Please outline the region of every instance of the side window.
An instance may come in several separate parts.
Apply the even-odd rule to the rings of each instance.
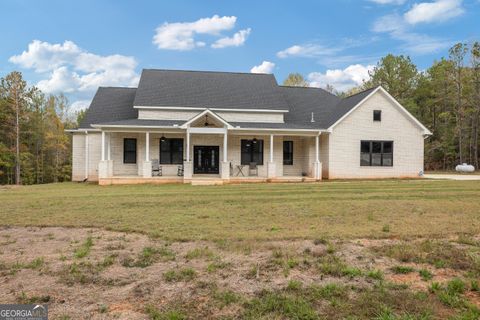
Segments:
[[[131,138],[125,138],[124,141],[124,158],[123,162],[126,164],[134,164],[136,163],[137,153],[137,139]]]
[[[286,165],[293,165],[293,141],[283,141],[283,164]]]
[[[263,165],[263,140],[259,140],[253,139],[255,140],[241,140],[241,165],[248,165],[254,161],[257,165]]]
[[[360,164],[362,166],[393,166],[393,141],[361,141]]]
[[[166,139],[160,142],[160,164],[183,164],[183,139]]]
[[[381,121],[381,110],[374,110],[373,113],[373,121]]]

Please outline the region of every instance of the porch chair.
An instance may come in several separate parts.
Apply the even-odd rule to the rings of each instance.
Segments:
[[[249,176],[258,176],[258,170],[257,163],[255,162],[250,162],[249,167]]]
[[[229,171],[230,176],[233,176],[234,174],[234,167],[231,161],[229,163],[230,173]]]
[[[162,168],[159,164],[159,160],[157,159],[152,159],[152,176],[162,176]]]
[[[179,165],[177,169],[177,176],[184,176],[184,168],[183,164],[181,165]]]

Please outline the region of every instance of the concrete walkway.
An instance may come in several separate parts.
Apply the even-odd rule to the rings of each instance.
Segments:
[[[480,175],[462,174],[426,174],[425,173],[424,178],[429,179],[438,179],[457,180],[463,181],[470,180],[480,180]]]

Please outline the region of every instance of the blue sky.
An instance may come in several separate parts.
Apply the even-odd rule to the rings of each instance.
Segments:
[[[359,0],[313,1],[65,1],[42,1],[2,0],[0,4],[2,15],[0,22],[0,76],[19,69],[30,84],[34,84],[47,93],[65,92],[76,109],[88,105],[98,86],[136,86],[142,68],[152,68],[274,73],[279,83],[291,72],[301,72],[314,87],[332,84],[337,90],[345,90],[361,82],[379,58],[389,53],[409,55],[422,71],[435,60],[448,55],[448,48],[457,41],[471,42],[480,39],[480,0]]]

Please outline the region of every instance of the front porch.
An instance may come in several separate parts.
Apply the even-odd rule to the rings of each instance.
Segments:
[[[221,179],[219,176],[215,177],[204,177],[194,176],[188,182],[182,177],[175,177],[171,176],[161,177],[147,177],[147,178],[136,176],[114,176],[112,177],[99,179],[99,185],[114,185],[137,184],[178,184],[189,183],[193,185],[215,185],[253,183],[289,183],[312,182],[318,181],[317,179],[309,177],[295,176],[286,176],[273,178],[257,177],[244,177],[240,178],[236,177],[232,177],[229,179]]]
[[[98,180],[100,185],[149,183],[153,184],[176,183],[210,184],[267,182],[308,182],[321,180],[322,172],[322,164],[320,160],[320,131],[300,132],[296,131],[247,129],[232,126],[219,119],[196,119],[184,126],[161,128],[141,128],[144,129],[101,127],[101,159],[98,164]]]

